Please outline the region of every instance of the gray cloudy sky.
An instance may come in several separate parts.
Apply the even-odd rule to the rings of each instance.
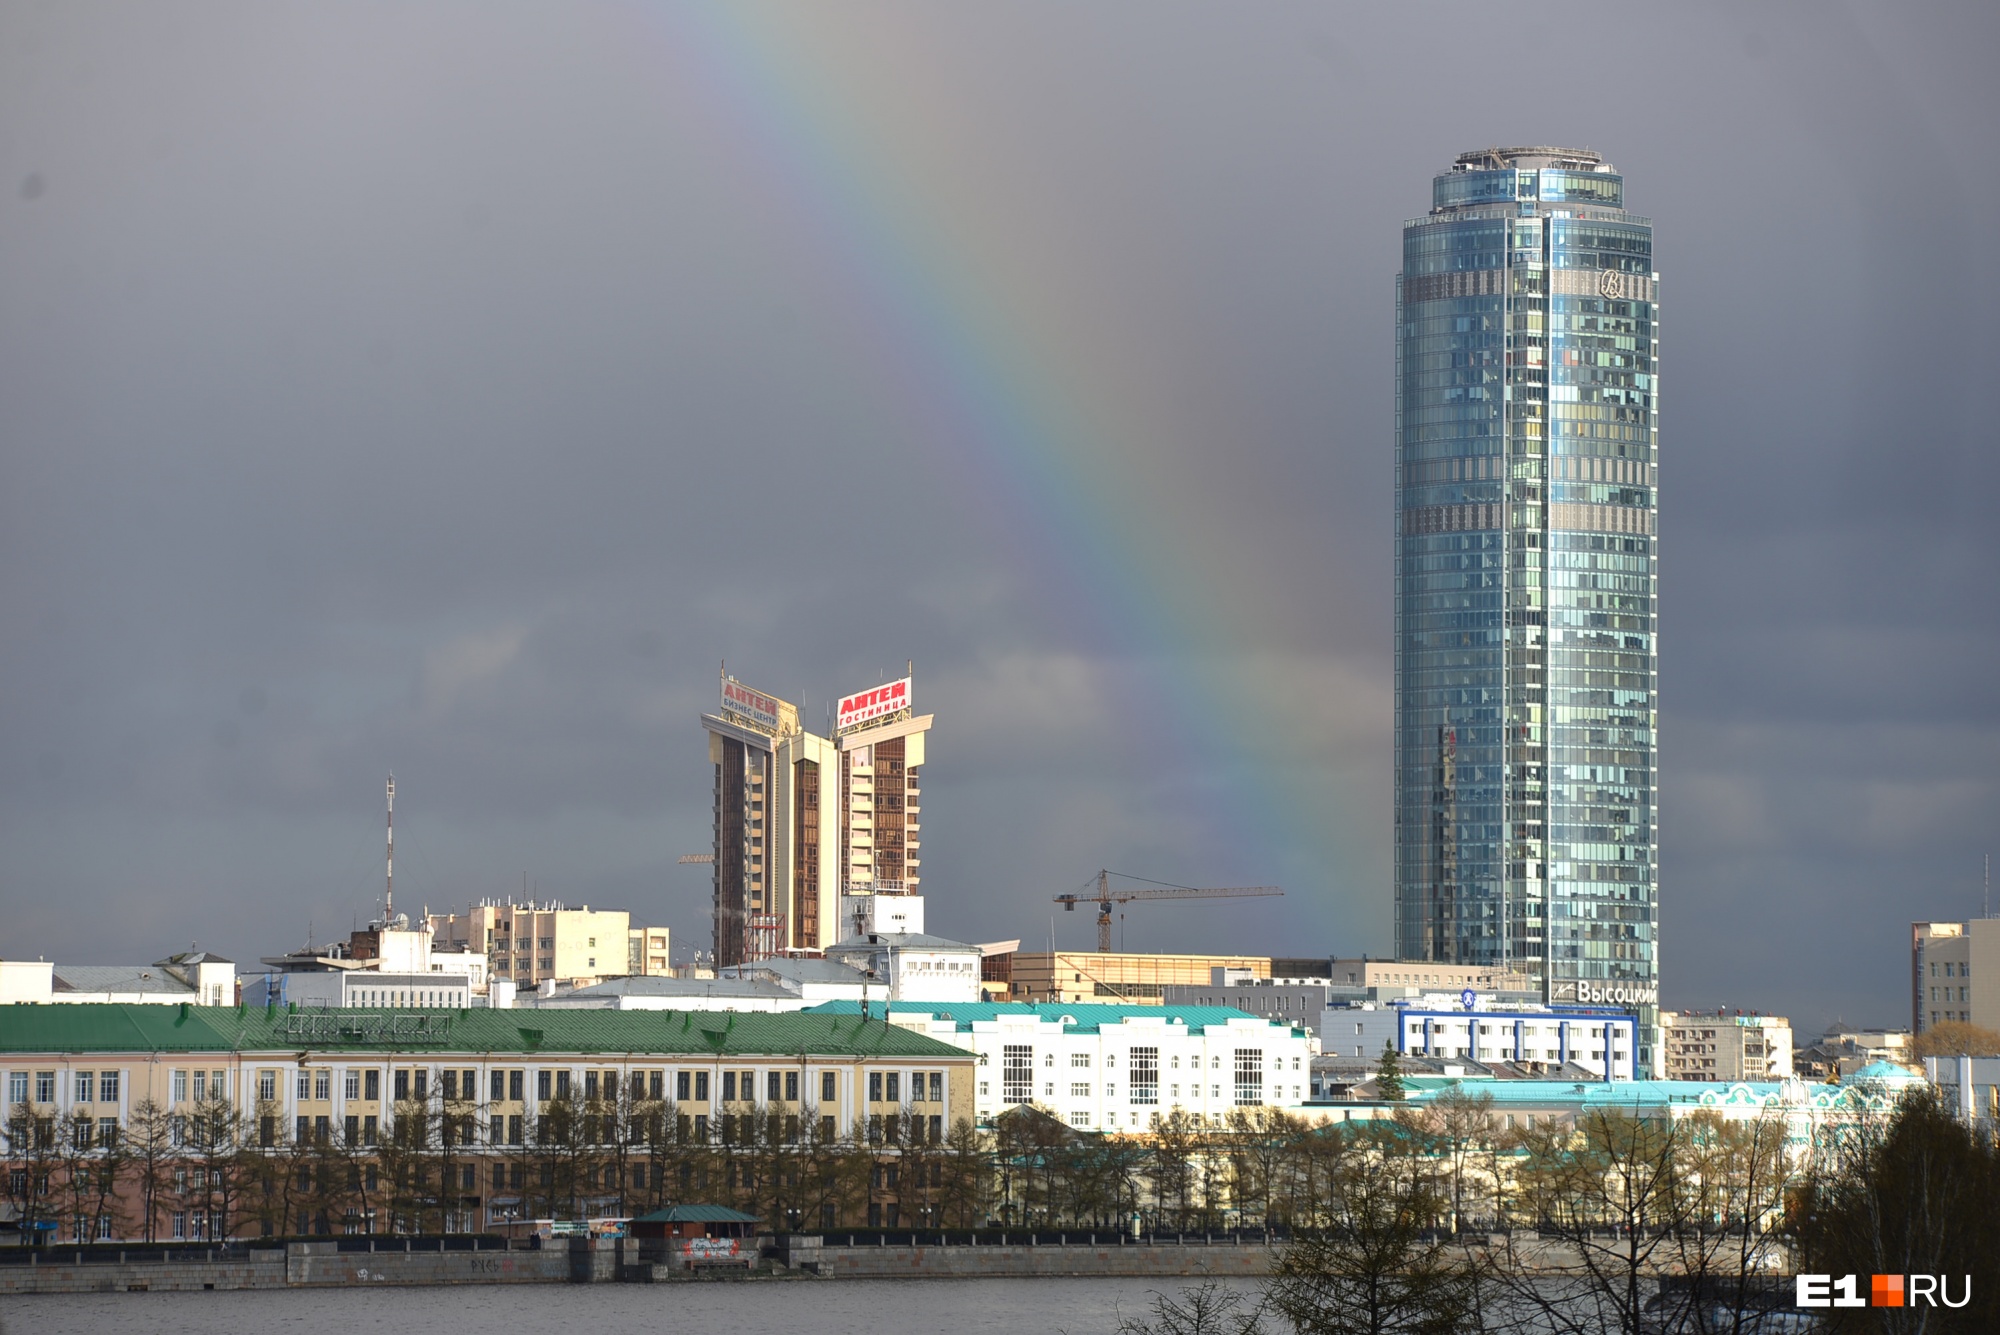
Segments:
[[[1788,1010],[1802,1025],[1906,1019],[1906,923],[1975,912],[2000,802],[2000,610],[1992,351],[2000,13],[1993,5],[1572,7],[1074,4],[723,6],[4,4],[0,23],[0,952],[90,962],[151,959],[194,940],[246,961],[365,919],[379,893],[382,777],[398,773],[401,890],[433,906],[519,890],[632,910],[705,944],[707,876],[674,857],[709,846],[709,776],[700,726],[719,661],[809,713],[915,659],[920,706],[938,715],[925,794],[925,870],[935,928],[964,938],[1049,937],[1049,899],[1106,865],[1172,881],[1285,884],[1285,901],[1134,909],[1131,948],[1345,953],[1389,950],[1391,298],[1400,227],[1457,151],[1500,142],[1584,143],[1607,154],[1656,228],[1663,287],[1663,962],[1668,1003]],[[1062,944],[1088,941],[1087,915],[1053,922]]]

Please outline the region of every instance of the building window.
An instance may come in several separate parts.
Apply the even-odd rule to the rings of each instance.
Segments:
[[[93,1071],[80,1071],[75,1074],[74,1085],[74,1102],[92,1102],[95,1085]]]
[[[364,1072],[365,1082],[365,1101],[379,1101],[381,1093],[381,1072],[377,1069],[369,1069]]]
[[[52,1071],[41,1071],[36,1073],[36,1092],[35,1099],[37,1103],[46,1104],[55,1102],[56,1073]]]
[[[827,1071],[821,1074],[821,1102],[831,1103],[837,1101],[837,1072]]]
[[[1075,1068],[1088,1068],[1091,1064],[1089,1053],[1077,1052],[1071,1055],[1070,1065]]]
[[[358,1100],[360,1096],[360,1071],[350,1068],[343,1073],[343,1097],[347,1100]]]
[[[1235,1049],[1235,1103],[1239,1106],[1254,1106],[1263,1103],[1263,1051],[1259,1049]]]
[[[1086,1082],[1073,1082],[1070,1087],[1070,1097],[1075,1098],[1089,1097],[1091,1085]]]
[[[8,1112],[19,1105],[28,1103],[29,1090],[28,1072],[9,1072],[8,1083]],[[182,1077],[183,1086],[185,1072],[176,1072],[175,1076]]]
[[[269,1070],[263,1070],[258,1073],[257,1086],[257,1096],[260,1102],[270,1102],[276,1099],[277,1076],[275,1071]]]
[[[1159,1049],[1155,1046],[1136,1046],[1131,1050],[1128,1080],[1131,1104],[1139,1105],[1157,1105],[1159,1101]]]
[[[1003,1044],[1002,1091],[1002,1102],[1014,1104],[1031,1102],[1033,1097],[1032,1047],[1028,1045]]]
[[[944,1103],[944,1074],[940,1072],[932,1072],[929,1077],[930,1102],[937,1103]]]

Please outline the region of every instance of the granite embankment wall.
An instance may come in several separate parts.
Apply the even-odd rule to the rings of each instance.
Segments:
[[[378,1284],[476,1284],[586,1282],[616,1279],[618,1256],[614,1248],[524,1250],[342,1251],[330,1243],[294,1243],[272,1248],[150,1249],[94,1248],[31,1258],[8,1257],[0,1269],[0,1294],[259,1289]]]
[[[533,1250],[499,1248],[403,1250],[384,1238],[373,1252],[329,1242],[291,1243],[280,1246],[158,1249],[96,1247],[29,1256],[9,1255],[0,1266],[0,1295],[455,1284],[583,1283],[749,1277],[747,1269],[717,1268],[692,1274],[679,1267],[644,1264],[632,1243],[572,1241]],[[1078,1234],[1049,1241],[992,1241],[982,1244],[813,1246],[819,1239],[786,1238],[775,1260],[761,1263],[755,1273],[801,1278],[1104,1277],[1258,1276],[1270,1273],[1278,1248],[1260,1241],[1119,1239],[1116,1234]]]

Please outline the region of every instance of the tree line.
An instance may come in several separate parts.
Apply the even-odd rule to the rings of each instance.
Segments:
[[[22,1222],[63,1221],[63,1236],[158,1237],[177,1214],[185,1237],[478,1231],[486,1202],[511,1199],[521,1218],[628,1217],[677,1202],[728,1203],[775,1229],[1034,1227],[1188,1232],[1232,1226],[1270,1229],[1285,1241],[1278,1275],[1253,1305],[1212,1310],[1201,1320],[1283,1322],[1300,1331],[1584,1331],[1753,1330],[1776,1310],[1773,1281],[1795,1272],[1969,1274],[1979,1294],[2000,1295],[1999,1164],[1991,1141],[1961,1125],[1924,1090],[1890,1116],[1839,1125],[1803,1146],[1781,1113],[1734,1121],[1705,1110],[1674,1118],[1600,1109],[1508,1127],[1485,1095],[1454,1090],[1385,1118],[1341,1121],[1246,1107],[1214,1120],[1174,1111],[1138,1135],[1090,1135],[1029,1104],[979,1127],[901,1115],[840,1127],[812,1110],[697,1118],[629,1087],[613,1099],[559,1095],[527,1126],[480,1122],[474,1104],[440,1096],[402,1101],[387,1132],[371,1141],[337,1122],[282,1124],[271,1106],[242,1111],[215,1096],[168,1111],[142,1103],[122,1129],[15,1108],[7,1121],[9,1202]]]

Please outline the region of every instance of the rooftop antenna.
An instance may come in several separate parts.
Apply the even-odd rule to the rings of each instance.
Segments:
[[[387,780],[387,853],[385,869],[385,902],[384,927],[392,927],[394,923],[393,892],[393,803],[395,788],[392,772]]]

